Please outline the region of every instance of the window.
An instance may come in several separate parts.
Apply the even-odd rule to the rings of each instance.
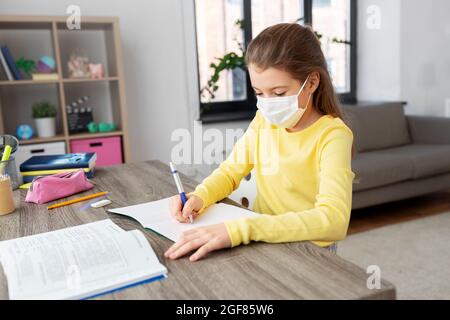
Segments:
[[[252,36],[255,37],[268,26],[283,22],[296,22],[299,18],[304,17],[303,8],[303,1],[295,0],[251,0],[252,28]]]
[[[323,51],[327,60],[328,68],[333,80],[337,93],[344,95],[348,97],[353,93],[353,99],[354,95],[352,88],[352,65],[352,44],[354,43],[352,37],[352,9],[352,1],[348,0],[312,0],[312,24],[315,31],[322,35],[321,41]]]
[[[321,37],[322,46],[336,90],[344,101],[355,101],[356,91],[356,0],[195,0],[197,49],[200,95],[200,120],[207,122],[252,119],[256,110],[256,101],[243,60],[245,49],[250,41],[268,26],[282,22],[296,22],[310,24]]]

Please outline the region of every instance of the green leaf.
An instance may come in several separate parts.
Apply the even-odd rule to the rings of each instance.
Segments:
[[[26,59],[22,57],[15,62],[17,68],[22,71],[26,74],[30,76],[36,69],[36,65],[35,61]]]
[[[36,119],[37,118],[52,118],[56,117],[56,112],[57,114],[56,107],[50,101],[46,100],[32,104],[32,117]]]

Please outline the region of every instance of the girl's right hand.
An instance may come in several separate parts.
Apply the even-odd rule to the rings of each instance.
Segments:
[[[184,208],[179,195],[174,195],[176,196],[171,197],[169,203],[170,211],[173,217],[182,223],[189,223],[190,221],[189,216],[195,217],[198,216],[198,212],[202,209],[203,205],[203,200],[197,196],[193,195],[187,196],[188,200],[184,206]]]

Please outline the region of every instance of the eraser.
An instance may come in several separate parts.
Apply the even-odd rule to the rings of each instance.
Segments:
[[[99,201],[91,204],[91,207],[95,208],[99,208],[110,204],[112,203],[110,200],[106,199]]]

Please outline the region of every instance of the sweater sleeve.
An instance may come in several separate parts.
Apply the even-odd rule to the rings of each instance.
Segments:
[[[254,146],[257,134],[259,123],[259,116],[257,114],[242,137],[236,143],[229,157],[209,176],[199,185],[196,188],[191,194],[198,196],[203,200],[203,207],[200,212],[215,203],[225,198],[238,188],[241,180],[250,173],[254,165]]]
[[[297,212],[289,212],[279,215],[265,215],[226,222],[226,226],[232,241],[232,246],[247,244],[251,241],[261,241],[271,243],[276,243],[302,241],[314,241],[331,242],[343,240],[346,236],[350,218],[352,199],[352,183],[355,176],[351,169],[351,153],[353,141],[353,133],[347,128],[338,128],[330,131],[323,140],[320,150],[319,189],[313,209]]]

